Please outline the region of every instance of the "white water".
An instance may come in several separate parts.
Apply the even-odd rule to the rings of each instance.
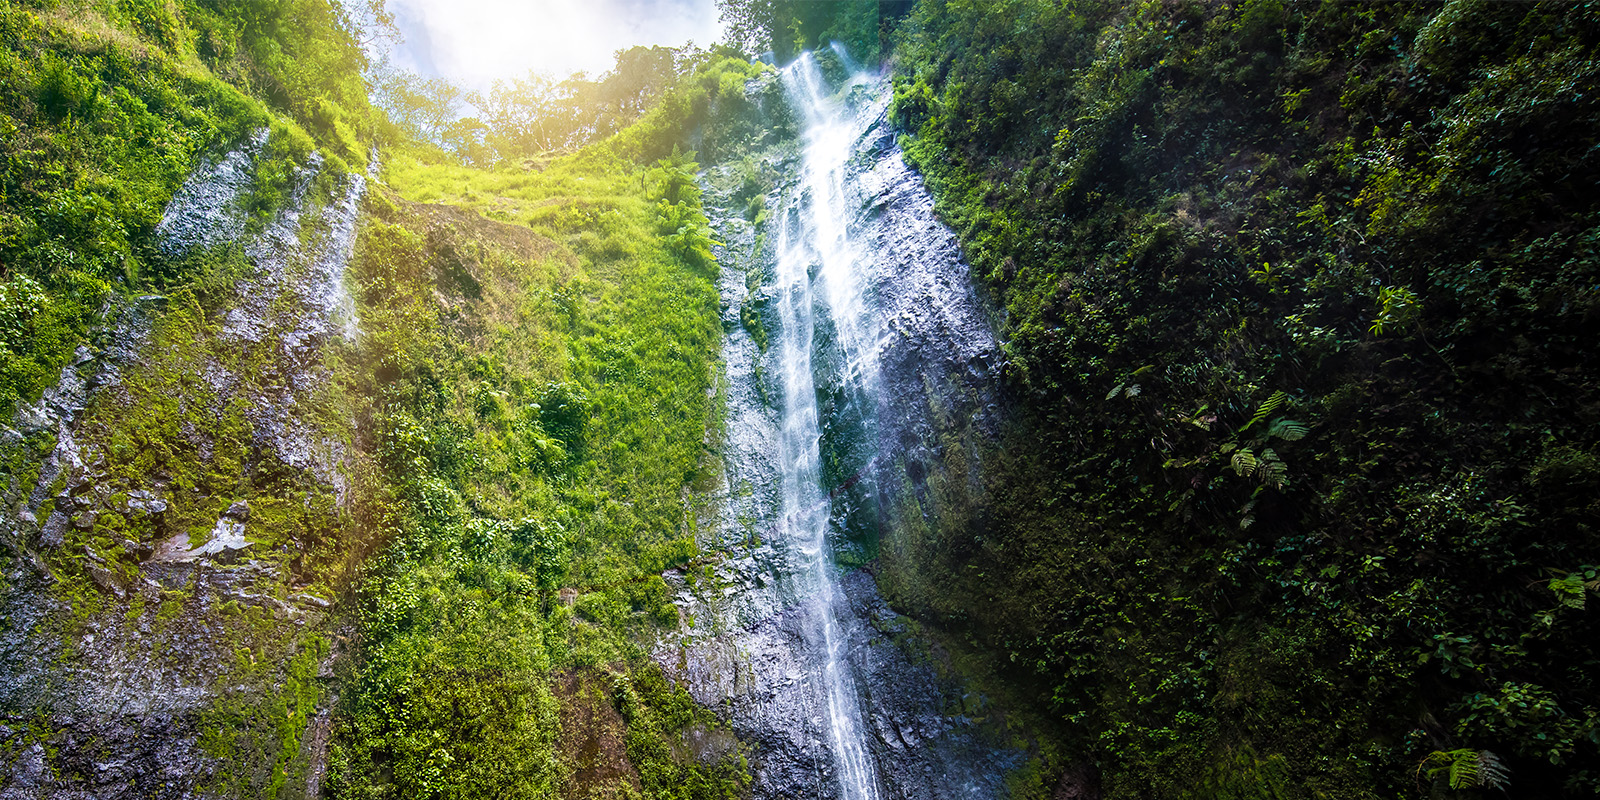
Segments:
[[[778,345],[784,401],[779,450],[785,535],[800,551],[802,591],[812,600],[821,651],[821,678],[826,707],[826,730],[836,766],[838,796],[844,800],[878,800],[880,793],[875,763],[867,747],[857,685],[847,660],[840,622],[843,601],[828,540],[831,505],[821,479],[820,431],[812,355],[819,307],[829,316],[844,363],[842,381],[854,393],[869,393],[876,382],[876,329],[867,315],[865,263],[854,248],[847,229],[850,216],[843,189],[846,165],[862,132],[859,124],[831,97],[813,58],[808,53],[784,71],[783,79],[804,119],[801,189],[793,219],[780,224],[777,244],[776,297],[781,326]]]

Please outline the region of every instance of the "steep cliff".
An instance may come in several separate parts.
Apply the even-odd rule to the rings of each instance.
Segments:
[[[5,169],[0,204],[0,264],[0,408],[6,416],[0,528],[6,542],[0,706],[5,710],[6,796],[169,796],[316,793],[332,701],[321,683],[342,645],[329,607],[353,576],[359,537],[351,525],[354,430],[336,374],[356,329],[342,281],[364,188],[365,145],[372,132],[356,45],[333,7],[299,2],[278,10],[300,18],[293,31],[225,4],[8,5],[0,14]]]
[[[1007,685],[1023,687],[1060,748],[1039,760],[1034,797],[1099,783],[1110,797],[1395,797],[1504,784],[1520,796],[1588,796],[1600,771],[1600,712],[1592,596],[1600,557],[1595,376],[1597,197],[1596,9],[1580,4],[1127,3],[922,1],[900,29],[894,118],[978,271],[1006,309],[1006,384],[1020,411],[980,499],[940,508],[938,532],[886,549],[883,585],[892,601],[963,632]]]
[[[1591,596],[1600,590],[1600,414],[1594,346],[1600,327],[1600,18],[1592,4],[1041,1],[722,2],[736,37],[795,61],[780,72],[720,50],[629,50],[647,74],[609,74],[549,137],[520,112],[456,122],[430,145],[427,124],[372,108],[355,7],[318,0],[6,3],[0,17],[0,797],[102,797],[1377,797],[1483,793],[1580,797],[1600,789],[1600,659]]]

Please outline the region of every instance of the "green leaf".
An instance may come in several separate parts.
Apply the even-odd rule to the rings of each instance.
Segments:
[[[1250,420],[1238,429],[1240,433],[1266,418],[1280,408],[1287,401],[1288,396],[1280,390],[1275,392],[1265,401],[1260,406]]]
[[[1231,466],[1238,475],[1242,477],[1252,474],[1258,469],[1260,462],[1251,450],[1241,448],[1234,453],[1231,462]]]
[[[1308,432],[1307,427],[1302,423],[1284,418],[1277,418],[1268,428],[1267,436],[1279,438],[1285,441],[1297,441],[1304,438]]]
[[[1585,607],[1586,597],[1586,588],[1580,573],[1573,573],[1561,578],[1555,578],[1549,581],[1548,588],[1555,593],[1562,606],[1582,611]]]

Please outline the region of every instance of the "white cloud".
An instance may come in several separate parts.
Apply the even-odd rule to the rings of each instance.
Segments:
[[[614,51],[635,45],[680,45],[691,40],[704,47],[721,36],[713,0],[390,0],[389,5],[404,38],[394,52],[397,65],[425,74],[439,75],[472,88],[485,88],[496,78],[519,77],[534,69],[560,78],[578,70],[598,74],[612,66]]]

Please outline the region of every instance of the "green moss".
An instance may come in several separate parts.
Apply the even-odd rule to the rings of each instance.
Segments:
[[[1585,657],[1561,644],[1524,649],[1525,638],[1576,643],[1595,635],[1590,624],[1547,614],[1556,601],[1531,589],[1597,546],[1591,503],[1570,493],[1596,431],[1594,380],[1580,330],[1590,310],[1595,199],[1587,192],[1600,101],[1567,88],[1594,70],[1593,8],[1467,3],[1439,5],[1058,3],[1011,0],[999,3],[920,2],[900,33],[893,117],[977,271],[1007,309],[1006,380],[1020,411],[986,464],[985,493],[899,510],[903,523],[885,544],[880,582],[892,599],[971,639],[993,673],[1049,711],[1039,735],[1060,745],[1043,770],[1097,763],[1106,797],[1409,795],[1426,735],[1521,758],[1513,790],[1576,797],[1589,791],[1600,755],[1595,740],[1549,718],[1506,716],[1502,691],[1588,719],[1600,700]],[[1281,422],[1259,414],[1282,391]]]
[[[170,262],[157,253],[154,230],[169,198],[201,158],[233,146],[252,130],[270,123],[275,131],[250,207],[263,215],[279,202],[284,163],[301,163],[315,143],[331,149],[330,157],[365,164],[365,145],[377,131],[359,74],[363,59],[333,3],[303,0],[261,15],[229,4],[96,3],[69,13],[10,5],[0,12],[0,151],[8,166],[0,183],[0,257],[8,266],[0,288],[0,414],[9,416],[18,402],[35,400],[100,322],[99,312],[109,296],[140,293],[194,280],[193,261]],[[288,113],[312,131],[275,115],[268,108]]]
[[[328,654],[328,641],[315,633],[288,644],[289,652],[278,652],[276,626],[265,611],[253,606],[231,610],[244,619],[226,625],[241,644],[234,650],[234,662],[215,688],[221,698],[203,714],[199,743],[202,750],[223,765],[211,788],[234,797],[280,798],[291,778],[303,783],[306,764],[301,756],[303,736],[323,694],[317,671]]]

